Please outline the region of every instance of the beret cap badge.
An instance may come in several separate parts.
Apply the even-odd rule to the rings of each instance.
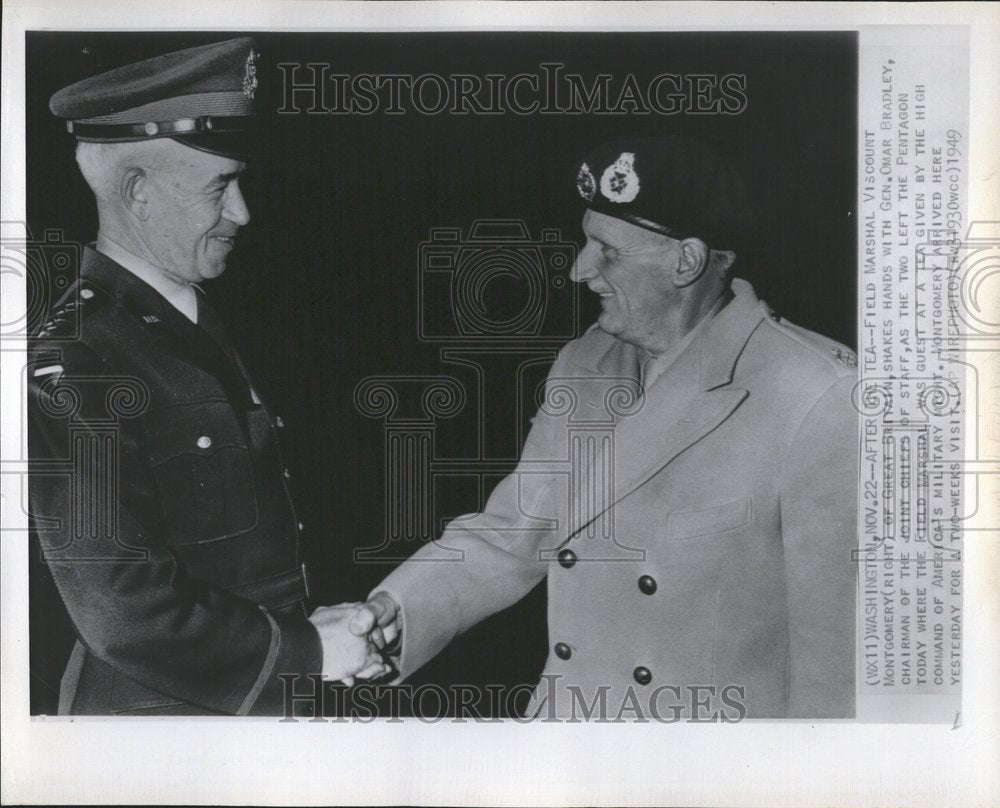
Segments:
[[[622,152],[616,161],[606,168],[602,175],[600,188],[603,195],[612,202],[619,203],[628,203],[635,200],[640,190],[640,184],[639,177],[634,168],[635,155],[631,152]]]
[[[622,138],[599,145],[574,164],[573,195],[590,210],[678,240],[696,236],[712,249],[744,251],[754,243],[755,211],[747,186],[735,168],[706,144],[680,135],[667,135],[659,137]],[[588,177],[591,182],[598,177],[597,189],[588,195]]]
[[[581,165],[577,175],[576,182],[578,192],[583,199],[589,202],[593,200],[596,189],[596,181],[588,165],[585,161]]]

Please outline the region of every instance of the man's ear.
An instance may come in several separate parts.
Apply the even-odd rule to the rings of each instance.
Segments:
[[[710,252],[706,244],[697,238],[692,237],[682,240],[679,244],[681,253],[680,260],[674,275],[674,284],[678,287],[685,287],[695,282],[701,277],[708,265]]]
[[[125,208],[137,218],[142,221],[146,221],[149,217],[148,202],[148,178],[144,169],[136,167],[131,167],[124,172],[119,187],[121,200]]]

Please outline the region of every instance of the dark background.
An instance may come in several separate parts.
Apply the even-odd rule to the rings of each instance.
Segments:
[[[384,431],[381,421],[363,416],[354,403],[355,386],[369,375],[449,375],[464,383],[470,396],[464,409],[437,425],[435,458],[479,458],[513,459],[534,405],[528,393],[519,400],[512,381],[489,388],[480,425],[472,369],[442,359],[442,345],[419,339],[418,309],[447,314],[449,300],[419,299],[420,247],[435,227],[469,228],[475,219],[520,219],[535,241],[543,228],[556,228],[567,241],[581,242],[574,168],[593,146],[613,138],[681,133],[706,139],[736,164],[747,180],[756,201],[757,237],[750,256],[739,256],[737,269],[783,317],[855,346],[856,36],[852,33],[490,33],[429,34],[255,34],[262,57],[257,71],[263,110],[273,112],[281,106],[282,78],[277,62],[328,62],[331,73],[539,74],[542,62],[558,62],[589,79],[610,72],[615,93],[629,72],[643,85],[659,73],[745,74],[748,105],[742,115],[421,115],[410,106],[405,115],[271,115],[265,154],[240,182],[252,213],[225,275],[208,286],[262,391],[285,421],[293,488],[303,521],[315,605],[362,599],[396,562],[355,563],[354,550],[378,547],[384,534]],[[51,93],[81,78],[149,56],[237,36],[233,33],[29,33],[26,38],[27,214],[30,234],[58,227],[66,240],[87,244],[98,232],[94,202],[74,163],[72,138],[46,108]],[[545,593],[542,585],[520,603],[480,625],[419,672],[413,682],[515,685],[535,682],[546,657]],[[32,713],[55,713],[59,682],[73,631],[40,565],[34,563],[31,593]],[[544,339],[525,341],[523,347],[553,350],[596,319],[597,301],[584,289],[578,300],[564,291],[549,298]],[[443,479],[434,487],[435,525],[481,506],[478,488],[469,476]],[[524,290],[508,277],[489,286],[487,300],[503,315]],[[482,359],[486,378],[513,380],[512,356]],[[408,555],[417,542],[388,546],[378,558]],[[526,374],[531,382],[544,378],[544,362]]]

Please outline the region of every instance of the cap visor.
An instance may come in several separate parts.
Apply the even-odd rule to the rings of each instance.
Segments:
[[[245,132],[232,132],[230,133],[203,133],[181,134],[171,136],[174,140],[194,149],[234,159],[243,160],[259,158],[261,154],[260,145],[256,138]]]

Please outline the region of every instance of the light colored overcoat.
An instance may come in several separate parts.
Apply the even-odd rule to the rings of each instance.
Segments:
[[[546,399],[534,421],[517,469],[495,488],[483,512],[453,520],[439,540],[424,547],[379,585],[401,604],[402,642],[398,668],[403,679],[424,664],[460,633],[518,600],[547,575],[550,654],[528,711],[541,717],[672,718],[850,717],[854,712],[858,415],[852,403],[857,360],[846,347],[776,317],[745,281],[733,280],[734,299],[716,315],[644,394],[638,386],[637,349],[595,328],[562,349],[546,381]]]

